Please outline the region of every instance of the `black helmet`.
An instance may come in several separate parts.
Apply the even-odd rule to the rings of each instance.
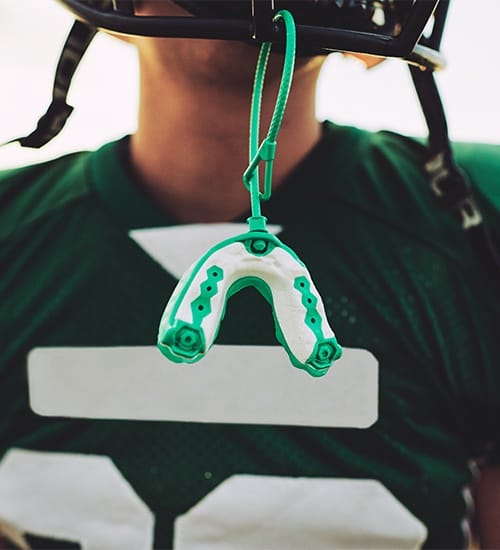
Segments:
[[[430,73],[445,66],[439,49],[448,7],[448,0],[176,0],[177,4],[191,13],[184,17],[172,16],[151,17],[135,15],[134,0],[57,0],[74,14],[76,20],[66,40],[56,69],[52,101],[46,113],[39,121],[36,129],[30,135],[13,140],[27,147],[42,147],[60,132],[73,109],[66,101],[72,78],[82,57],[98,30],[107,30],[118,34],[160,37],[175,37],[238,40],[259,43],[266,41],[278,43],[283,42],[283,29],[273,23],[273,16],[276,10],[288,9],[296,21],[298,53],[304,55],[326,54],[335,51],[356,52],[385,57],[400,57]],[[424,98],[430,94],[424,91],[418,95]]]
[[[134,14],[134,0],[59,0],[81,21],[97,29],[104,29],[123,34],[164,37],[204,38],[280,42],[282,30],[272,24],[272,15],[276,10],[287,9],[293,14],[297,27],[297,42],[300,51],[313,53],[337,51],[359,52],[387,57],[399,57],[434,67],[440,64],[438,50],[447,10],[448,0],[197,0],[175,0],[194,16],[186,17],[141,17]],[[423,37],[425,26],[434,19],[432,39]]]

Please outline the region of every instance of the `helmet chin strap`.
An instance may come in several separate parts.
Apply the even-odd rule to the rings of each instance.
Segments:
[[[53,86],[52,99],[47,111],[40,119],[35,130],[27,136],[11,140],[6,143],[19,142],[22,146],[32,148],[41,148],[58,135],[66,123],[74,108],[67,104],[67,97],[73,76],[84,54],[97,32],[93,27],[79,21],[75,21],[64,44],[57,66]]]
[[[491,273],[497,276],[500,274],[500,254],[494,243],[489,229],[483,217],[466,175],[455,162],[452,147],[450,143],[445,113],[433,72],[431,69],[423,70],[419,67],[409,65],[411,76],[419,99],[429,132],[428,159],[424,167],[430,179],[430,187],[440,206],[452,212],[457,217],[470,239],[473,248]]]
[[[75,20],[63,46],[56,69],[54,78],[51,102],[45,114],[40,118],[34,131],[26,136],[12,139],[4,144],[19,142],[21,146],[31,148],[40,148],[47,144],[60,133],[73,111],[73,107],[67,103],[67,98],[73,77],[87,49],[97,33],[97,29],[86,23]],[[93,4],[104,10],[112,10],[129,15],[134,15],[133,0],[93,0]]]

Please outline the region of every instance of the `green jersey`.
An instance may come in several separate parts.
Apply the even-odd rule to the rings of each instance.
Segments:
[[[324,406],[320,422],[300,422],[300,399],[294,411],[282,395],[290,373],[309,384],[308,375],[287,365],[272,383],[260,372],[277,372],[283,357],[276,341],[270,307],[254,289],[245,289],[230,299],[212,358],[228,371],[240,364],[257,377],[246,404],[255,419],[250,425],[239,420],[237,400],[206,420],[188,412],[167,419],[158,414],[163,388],[151,383],[149,372],[173,369],[201,374],[206,365],[174,366],[153,349],[161,313],[177,281],[208,237],[243,233],[246,215],[229,225],[179,225],[144,194],[127,162],[127,138],[93,152],[74,154],[36,166],[3,172],[0,183],[0,301],[2,305],[0,363],[0,515],[36,536],[102,548],[263,548],[458,547],[465,544],[472,460],[496,449],[499,438],[500,405],[499,284],[482,269],[480,260],[456,219],[436,205],[424,171],[425,149],[415,141],[385,131],[376,134],[326,123],[320,143],[263,207],[274,231],[307,264],[346,358],[369,357],[367,374],[358,382],[335,389],[336,365],[325,378],[312,380]],[[500,147],[461,145],[456,147],[461,166],[468,173],[495,236],[500,237],[500,188],[494,188],[500,168]],[[193,410],[212,410],[237,388],[238,375],[225,386],[198,389],[190,398]],[[355,412],[372,399],[378,400],[378,418],[362,423],[327,421],[342,399]],[[60,385],[48,400],[54,410],[37,415],[36,402],[52,366]],[[81,376],[66,405],[79,408],[69,419],[64,410],[65,387],[75,386],[76,375]],[[359,389],[375,373],[379,383],[362,396]],[[268,383],[274,406],[264,405],[260,390]],[[173,401],[181,390],[166,384],[164,401]]]

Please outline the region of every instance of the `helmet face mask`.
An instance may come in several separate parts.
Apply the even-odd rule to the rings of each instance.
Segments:
[[[260,42],[267,41],[279,43],[283,41],[283,29],[272,25],[272,15],[276,10],[287,9],[293,14],[297,27],[297,42],[300,52],[314,54],[341,51],[357,52],[386,57],[409,58],[422,35],[424,29],[439,4],[447,4],[447,0],[174,0],[178,4],[193,15],[188,17],[156,17],[136,16],[133,12],[133,0],[59,0],[80,20],[98,29],[105,29],[121,34],[163,37],[207,38]]]
[[[391,36],[397,36],[401,31],[414,4],[414,0],[274,0],[273,4],[276,11],[286,9],[292,13],[297,24],[307,25],[315,27],[326,27]],[[218,0],[199,1],[185,0],[176,0],[176,4],[181,6],[194,15],[202,17],[211,17],[225,19],[252,19],[252,2],[247,0],[224,1]]]

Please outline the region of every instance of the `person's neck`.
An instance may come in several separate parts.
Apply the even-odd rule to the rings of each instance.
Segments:
[[[251,81],[247,89],[225,90],[218,86],[194,86],[190,83],[150,70],[143,65],[141,84],[141,105],[138,130],[131,138],[131,161],[147,193],[166,211],[180,222],[216,222],[229,221],[245,213],[249,207],[249,195],[242,182],[242,174],[248,164],[248,135],[251,92]],[[286,112],[278,139],[277,153],[273,173],[273,188],[278,187],[316,144],[321,135],[321,126],[315,118],[315,87],[318,67],[304,66],[296,70]],[[265,136],[275,103],[278,82],[270,82],[265,88],[262,106],[261,129]]]

